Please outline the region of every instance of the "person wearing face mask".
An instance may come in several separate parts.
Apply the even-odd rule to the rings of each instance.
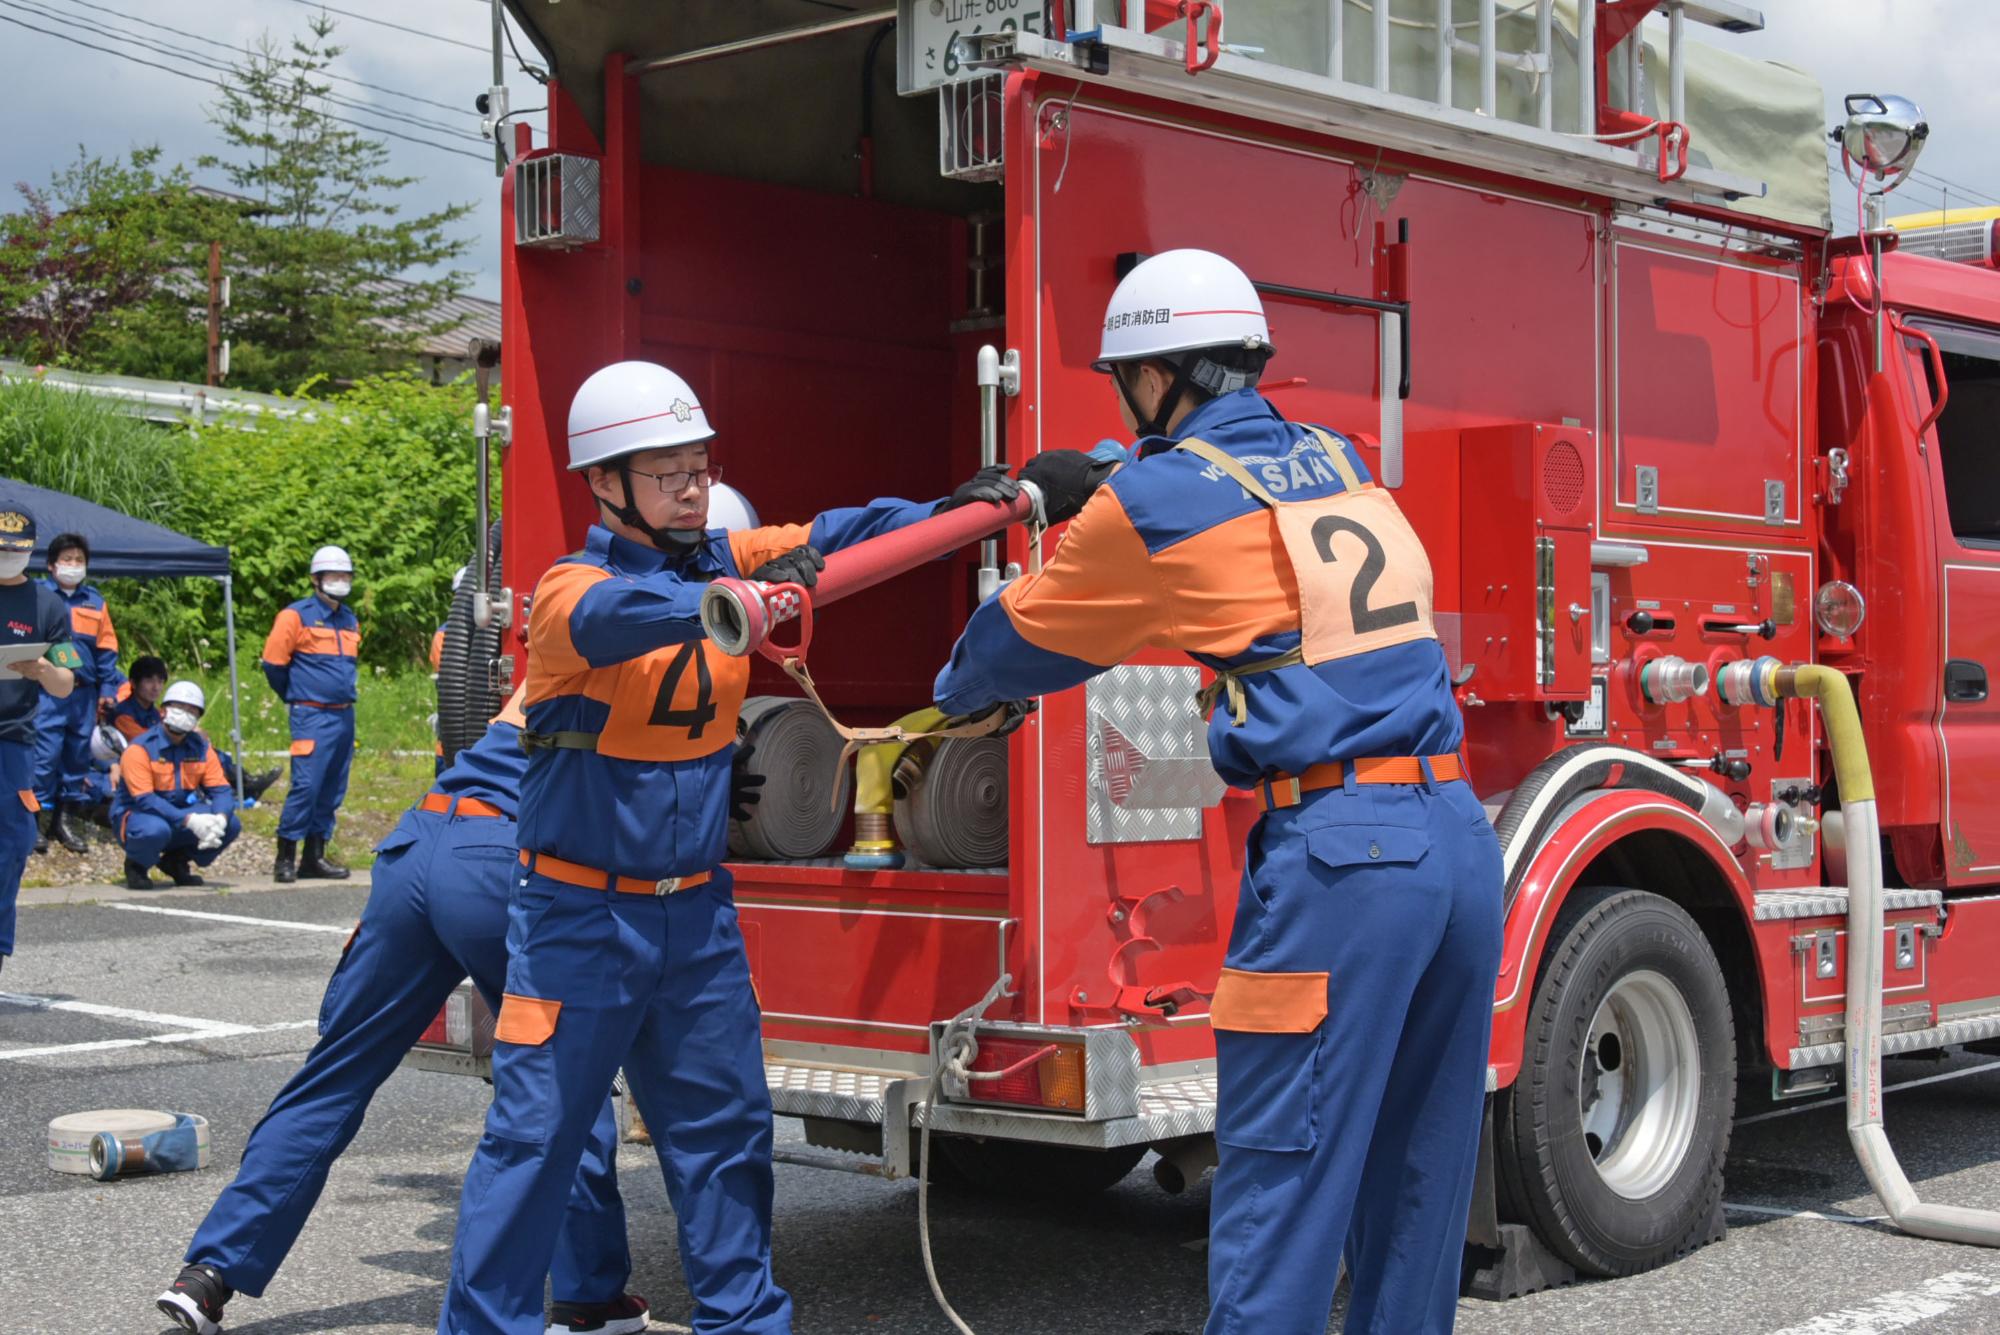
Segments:
[[[110,724],[128,743],[161,721],[159,702],[169,677],[167,665],[159,657],[148,655],[134,659],[128,685],[110,712]],[[280,772],[276,767],[253,774],[243,774],[241,792],[246,799],[257,799],[274,783]],[[234,790],[238,779],[235,760],[228,751],[216,748],[226,781]]]
[[[36,539],[35,521],[29,511],[0,495],[0,647],[47,642],[49,649],[41,659],[11,663],[0,675],[0,966],[14,952],[15,912],[21,877],[37,835],[35,815],[39,805],[34,792],[36,722],[39,703],[44,694],[61,700],[72,692],[79,658],[71,642],[71,620],[67,606],[44,585],[27,580],[25,573]]]
[[[95,587],[86,583],[90,553],[86,538],[68,531],[53,538],[47,548],[48,587],[66,607],[71,621],[72,643],[82,662],[75,673],[77,689],[61,700],[48,696],[41,701],[37,742],[35,793],[44,810],[45,833],[73,853],[85,852],[88,846],[76,819],[102,795],[92,793],[91,732],[106,715],[126,679],[116,663],[119,643],[106,602]]]
[[[350,872],[326,854],[339,806],[345,794],[354,741],[354,705],[357,697],[359,632],[357,616],[347,604],[353,585],[354,564],[345,549],[329,545],[315,551],[308,571],[315,593],[279,611],[262,653],[262,668],[273,689],[288,703],[291,734],[291,781],[278,828],[274,880],[288,884],[298,879],[346,879]]]
[[[760,1018],[723,860],[732,800],[748,801],[732,773],[750,660],[727,656],[703,635],[698,606],[710,581],[724,575],[813,586],[825,552],[900,528],[957,504],[1010,500],[1019,490],[1003,469],[982,470],[941,502],[887,499],[819,514],[809,525],[717,528],[712,423],[691,385],[665,366],[630,360],[599,369],[577,390],[568,418],[569,467],[588,487],[598,513],[581,550],[552,565],[536,585],[529,624],[517,875],[510,904],[509,958],[493,1058],[494,1101],[462,1195],[451,1278],[438,1329],[451,1335],[544,1335],[542,1296],[567,1193],[605,1093],[621,1064],[652,1135],[680,1223],[680,1252],[699,1330],[774,1335],[791,1330],[791,1299],[771,1276],[772,1116],[761,1051]]]
[[[178,887],[205,884],[193,866],[208,867],[242,831],[235,809],[235,793],[225,777],[217,751],[197,730],[206,699],[199,685],[185,680],[169,685],[160,699],[160,722],[134,739],[121,754],[112,810],[113,823],[125,852],[124,885],[130,889],[155,889],[148,870],[157,864]]]

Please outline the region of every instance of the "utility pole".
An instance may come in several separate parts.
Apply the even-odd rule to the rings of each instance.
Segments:
[[[222,249],[220,241],[210,241],[208,262],[207,357],[206,386],[217,387],[228,372],[228,350],[221,338],[221,312],[228,303],[228,285],[222,274]]]

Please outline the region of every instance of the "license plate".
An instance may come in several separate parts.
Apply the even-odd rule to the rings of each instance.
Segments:
[[[1043,0],[899,0],[898,38],[899,50],[899,92],[907,95],[975,77],[984,72],[964,67],[958,38],[1000,31],[1020,31],[1040,35],[1044,30]]]

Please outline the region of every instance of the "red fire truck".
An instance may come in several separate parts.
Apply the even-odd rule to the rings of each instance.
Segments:
[[[585,489],[564,473],[567,401],[590,371],[624,357],[659,360],[689,377],[720,430],[717,459],[770,523],[879,495],[936,496],[978,463],[983,433],[1007,463],[1118,434],[1110,396],[1090,367],[1106,297],[1135,257],[1184,245],[1225,252],[1260,284],[1279,348],[1264,385],[1288,416],[1354,434],[1427,543],[1475,781],[1506,847],[1507,946],[1494,1002],[1489,1114],[1469,1241],[1482,1252],[1481,1292],[1652,1268],[1722,1233],[1721,1176],[1739,1086],[1780,1101],[1837,1088],[1849,1031],[1849,879],[1883,866],[1880,1046],[1890,1054],[1993,1042],[2000,1033],[2000,710],[1986,678],[2000,651],[2000,286],[1991,220],[1902,230],[1900,247],[1832,234],[1822,93],[1809,78],[1723,49],[1762,18],[1729,0],[1454,1],[1425,5],[1079,0],[910,0],[870,13],[784,0],[506,2],[548,68],[546,136],[516,130],[503,184],[504,557],[490,591],[464,593],[453,647],[461,744],[512,678],[526,592],[592,519]],[[914,1171],[913,1128],[928,1122],[942,1164],[986,1182],[1097,1190],[1157,1150],[1160,1182],[1178,1189],[1213,1161],[1214,1049],[1206,1019],[1256,805],[1206,769],[1197,667],[1145,656],[1057,697],[1003,744],[994,782],[927,794],[919,766],[899,786],[944,823],[1004,820],[1000,865],[857,869],[840,855],[849,839],[888,843],[878,819],[802,857],[748,857],[733,865],[778,1114],[802,1119],[813,1159],[898,1177]],[[982,585],[979,554],[917,568],[819,615],[809,668],[843,721],[878,725],[920,708]],[[1852,684],[1880,786],[1878,841],[1837,779],[1821,714],[1771,688],[1780,664],[1830,666]],[[1006,976],[1012,984],[978,1019],[978,1082],[932,1091],[941,1028]],[[1899,131],[1895,99],[1856,99],[1846,143],[1867,158]],[[799,694],[761,660],[752,693]],[[993,564],[1035,560],[1019,527]]]

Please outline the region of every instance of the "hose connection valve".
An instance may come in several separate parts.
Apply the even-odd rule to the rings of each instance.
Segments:
[[[1719,693],[1724,701],[1735,707],[1754,706],[1775,707],[1779,702],[1776,685],[1777,675],[1783,664],[1779,658],[1767,655],[1754,659],[1733,661],[1723,666],[1717,674],[1716,682]]]
[[[1647,660],[1640,669],[1640,687],[1647,701],[1655,705],[1675,703],[1706,694],[1710,685],[1707,666],[1675,656],[1666,656]]]

